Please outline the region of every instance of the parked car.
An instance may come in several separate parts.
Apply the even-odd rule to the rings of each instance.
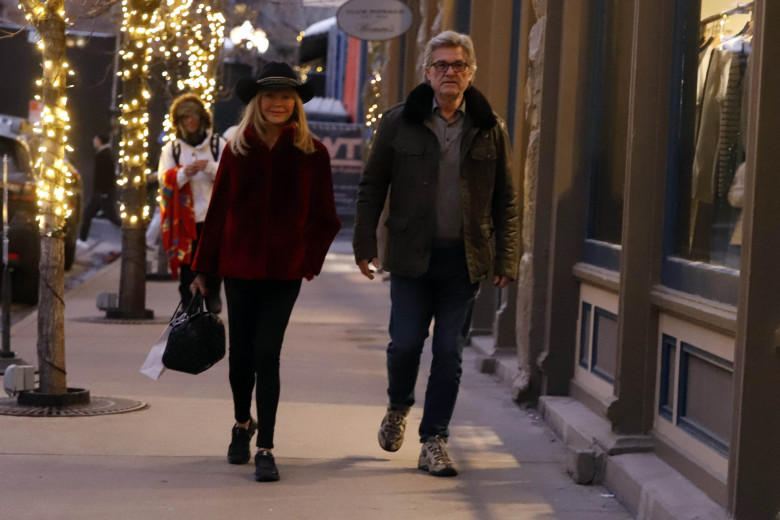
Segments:
[[[36,178],[29,148],[26,142],[19,134],[19,129],[13,125],[18,119],[0,115],[0,208],[2,204],[2,156],[8,155],[8,199],[9,247],[8,264],[11,269],[12,301],[36,305],[38,299],[40,248],[40,234],[37,220],[38,210],[36,194]],[[75,258],[76,244],[80,226],[82,193],[81,178],[77,171],[71,167],[73,181],[69,191],[72,195],[66,201],[71,212],[65,226],[65,253],[64,266],[67,271],[72,267]]]

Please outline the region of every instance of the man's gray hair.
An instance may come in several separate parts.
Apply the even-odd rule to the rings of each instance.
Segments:
[[[424,68],[431,67],[433,53],[438,49],[444,47],[458,47],[462,48],[465,54],[468,65],[472,72],[476,72],[476,56],[472,40],[469,35],[449,30],[441,33],[435,36],[427,43],[424,56]]]

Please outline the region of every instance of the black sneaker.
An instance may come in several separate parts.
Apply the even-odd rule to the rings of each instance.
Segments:
[[[378,434],[378,440],[381,447],[385,450],[391,452],[395,452],[399,450],[404,440],[404,433],[406,425],[406,417],[409,412],[409,408],[398,409],[392,407],[388,407],[387,412],[382,421]]]
[[[232,436],[228,451],[228,462],[231,464],[246,464],[251,460],[250,442],[257,428],[257,424],[255,420],[250,418],[250,423],[248,428],[244,428],[240,426],[236,425],[232,428]]]
[[[259,482],[267,482],[278,481],[280,477],[276,466],[274,457],[270,451],[260,448],[255,456],[255,480]]]
[[[436,436],[425,441],[422,446],[418,462],[418,468],[434,476],[448,477],[457,475],[457,471],[447,452],[447,441],[440,436]]]

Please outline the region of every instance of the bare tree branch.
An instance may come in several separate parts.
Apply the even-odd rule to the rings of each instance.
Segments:
[[[25,12],[26,13],[31,14],[35,11],[36,3],[32,0],[19,0],[19,4],[21,4]]]
[[[85,17],[88,18],[94,18],[103,15],[109,11],[114,5],[120,2],[120,0],[102,0],[95,3],[94,7],[86,12]]]
[[[24,31],[26,31],[31,25],[29,22],[28,24],[15,31],[0,30],[0,39],[11,38],[15,37],[16,36]]]

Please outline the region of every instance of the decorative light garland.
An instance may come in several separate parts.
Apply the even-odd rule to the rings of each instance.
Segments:
[[[382,79],[381,71],[386,67],[387,59],[384,54],[384,42],[369,42],[369,61],[372,66],[369,87],[367,94],[366,104],[368,108],[365,115],[365,125],[370,138],[378,125],[378,123],[382,116],[382,111],[380,108],[380,102],[382,95],[381,83]]]
[[[36,47],[43,53],[43,77],[35,82],[41,93],[35,95],[35,99],[44,101],[41,120],[35,123],[34,131],[38,138],[36,160],[34,168],[37,173],[36,197],[39,210],[37,218],[41,232],[47,236],[63,236],[66,220],[73,211],[67,200],[73,195],[72,188],[74,178],[65,160],[65,151],[74,151],[67,143],[67,134],[71,127],[65,92],[67,77],[74,74],[66,60],[49,59],[55,42],[49,42],[41,33]],[[64,2],[60,1],[52,4],[22,0],[18,6],[24,10],[26,19],[37,28],[47,17],[52,18],[64,28],[68,22],[64,9]]]
[[[161,74],[168,83],[175,83],[174,93],[190,92],[198,96],[208,110],[214,104],[217,82],[216,75],[219,55],[225,35],[225,18],[222,13],[220,0],[213,0],[211,5],[202,2],[195,5],[193,0],[167,0],[156,14],[153,21],[153,48],[156,55],[161,57],[167,68]],[[167,117],[163,123],[164,142],[175,138],[175,131]],[[187,71],[176,71],[182,62],[187,64]]]
[[[148,219],[150,210],[145,198],[146,177],[151,172],[147,165],[148,155],[148,102],[151,97],[146,85],[151,57],[151,32],[150,28],[152,16],[159,2],[123,0],[122,6],[123,16],[122,32],[124,41],[120,54],[122,61],[122,69],[117,73],[123,79],[123,97],[119,122],[122,128],[122,136],[119,149],[119,160],[121,171],[117,184],[122,188],[122,199],[120,205],[120,213],[124,225],[135,227],[144,225]]]
[[[370,96],[374,101],[367,110],[366,119],[366,126],[373,130],[373,126],[381,119],[382,114],[378,112],[379,105],[376,101],[381,95],[381,88],[380,84],[382,80],[380,72],[375,71],[371,76],[370,83]]]
[[[300,79],[303,83],[307,82],[309,73],[312,67],[308,65],[300,66],[297,65],[293,67],[298,74]]]

